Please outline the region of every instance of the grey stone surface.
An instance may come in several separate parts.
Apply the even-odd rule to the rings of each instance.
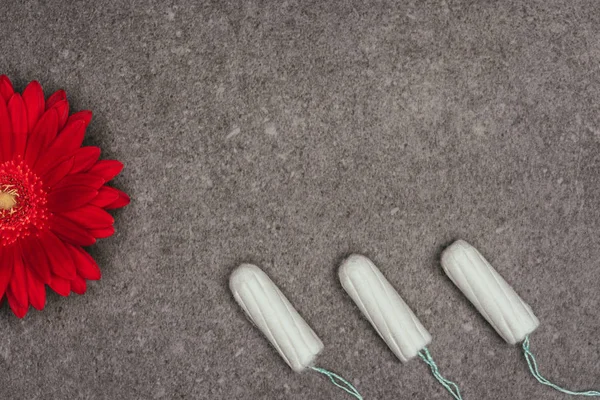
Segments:
[[[372,258],[434,336],[430,349],[445,374],[460,383],[465,399],[567,399],[531,379],[518,348],[506,345],[443,274],[439,262],[440,251],[455,238],[463,238],[478,247],[532,307],[542,322],[531,344],[547,376],[572,388],[600,388],[600,284],[598,232],[600,225],[600,11],[597,1],[467,1],[441,0],[421,2],[177,1],[3,1],[0,8],[0,67],[21,91],[29,80],[38,79],[48,92],[65,87],[74,110],[91,109],[95,114],[86,142],[102,146],[104,157],[122,159],[127,167],[114,184],[132,194],[132,205],[116,213],[118,234],[89,249],[102,266],[103,276],[84,296],[49,296],[47,308],[18,321],[4,305],[0,310],[0,399],[349,399],[316,373],[293,374],[235,304],[227,288],[227,276],[239,262],[254,262],[268,273],[326,343],[318,365],[335,370],[355,383],[366,399],[449,399],[420,360],[401,365],[360,315],[337,281],[336,270],[343,256],[356,251]]]

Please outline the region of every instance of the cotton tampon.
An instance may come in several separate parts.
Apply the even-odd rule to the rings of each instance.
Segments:
[[[323,348],[323,344],[315,333],[266,274],[256,266],[249,264],[243,264],[232,273],[230,280],[230,288],[236,301],[243,309],[252,322],[260,329],[290,367],[296,372],[301,372],[308,368],[326,376],[336,386],[358,400],[363,400],[362,396],[352,384],[334,372],[314,365],[315,359]]]
[[[441,261],[443,269],[449,277],[505,341],[513,345],[521,342],[538,327],[539,322],[529,306],[520,298],[512,288],[496,271],[484,257],[473,246],[462,240],[457,240],[443,252]]]
[[[339,270],[339,277],[343,287],[391,350],[402,362],[406,362],[414,357],[426,346],[431,342],[431,336],[405,302],[373,263],[366,257],[359,255],[351,255],[342,264]]]
[[[418,355],[430,368],[433,375],[451,395],[455,400],[463,400],[458,385],[442,376],[427,347],[431,340],[431,336],[397,292],[368,257],[360,255],[351,255],[342,264],[339,269],[339,277],[343,287],[391,350],[404,363]]]
[[[300,372],[314,364],[314,360],[323,348],[323,343],[307,323],[298,313],[278,288],[264,272],[254,265],[248,264],[242,264],[232,274],[230,278],[230,287],[235,299],[251,320],[263,333],[291,368],[296,372]]]
[[[512,345],[522,342],[521,346],[530,371],[535,379],[540,383],[563,393],[576,396],[595,397],[600,397],[600,390],[574,391],[560,386],[545,378],[540,371],[536,359],[531,350],[530,335],[538,326],[539,322],[530,308],[516,293],[475,248],[463,240],[457,240],[442,253],[442,266],[448,276],[458,287],[505,341]]]

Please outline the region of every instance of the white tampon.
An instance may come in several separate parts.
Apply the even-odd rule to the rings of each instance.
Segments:
[[[538,327],[539,322],[528,305],[524,302],[479,252],[478,250],[463,240],[457,240],[442,253],[442,266],[448,276],[492,326],[504,340],[513,345],[524,340],[526,336],[533,332]]]
[[[235,299],[251,320],[264,334],[290,367],[295,371],[299,372],[312,365],[316,357],[323,348],[323,343],[315,333],[266,274],[255,265],[247,264],[241,264],[232,274],[230,278],[230,287]]]
[[[375,329],[393,352],[402,362],[406,362],[414,357],[426,346],[431,342],[431,336],[405,302],[372,262],[367,258],[361,255],[351,255],[342,264],[339,270],[339,277],[343,287]]]

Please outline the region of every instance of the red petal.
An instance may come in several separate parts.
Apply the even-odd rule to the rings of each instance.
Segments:
[[[70,292],[70,284],[69,280],[62,278],[58,276],[53,276],[49,284],[50,288],[54,291],[61,296],[65,296],[63,297],[69,296]]]
[[[12,292],[15,301],[22,307],[28,307],[29,303],[28,304],[27,284],[23,259],[21,249],[17,246],[13,246],[13,272],[9,287],[9,291]]]
[[[49,283],[51,275],[49,261],[45,251],[38,238],[34,236],[30,236],[28,240],[24,242],[23,251],[23,256],[25,263],[35,274],[40,281],[44,283]]]
[[[62,89],[55,92],[50,96],[48,98],[46,102],[46,110],[50,109],[51,108],[58,102],[64,100],[66,100],[66,92]]]
[[[121,208],[128,205],[130,202],[130,197],[124,192],[117,189],[113,189],[115,190],[119,193],[119,197],[117,200],[110,204],[105,207],[105,209],[114,209]]]
[[[62,179],[59,183],[55,185],[55,189],[63,188],[71,186],[85,186],[93,188],[97,190],[101,188],[105,183],[104,179],[98,176],[86,173],[82,173],[78,174],[72,174]]]
[[[91,121],[92,117],[92,112],[88,110],[84,110],[73,114],[68,118],[67,125],[72,122],[75,121],[80,120],[84,122],[86,129],[87,127]]]
[[[54,140],[58,132],[58,116],[55,109],[50,109],[44,113],[35,126],[29,136],[26,150],[25,159],[29,166],[34,166],[43,148]]]
[[[115,233],[115,229],[114,226],[108,226],[108,227],[96,229],[90,229],[89,232],[92,235],[96,238],[99,239],[107,238],[111,236]]]
[[[77,270],[77,274],[83,278],[89,280],[99,280],[101,277],[101,272],[97,264],[93,258],[84,250],[80,247],[73,246],[68,244],[65,245],[69,250],[74,261]]]
[[[71,186],[51,191],[48,196],[48,202],[47,204],[49,209],[54,212],[64,212],[78,208],[88,203],[97,196],[98,191],[92,188],[84,186]]]
[[[44,93],[40,84],[36,81],[32,81],[27,86],[23,92],[23,98],[27,112],[28,131],[32,131],[45,109]]]
[[[53,214],[50,219],[50,229],[60,238],[66,242],[74,245],[83,246],[88,246],[92,245],[96,242],[95,237],[89,233],[86,229],[66,218],[58,214]]]
[[[99,147],[91,146],[79,148],[74,154],[75,160],[74,167],[72,173],[82,172],[86,171],[94,165],[100,156],[101,151]]]
[[[42,174],[54,166],[66,156],[71,156],[81,145],[83,141],[85,133],[85,124],[81,121],[76,121],[67,126],[64,130],[60,131],[56,139],[51,144],[47,150],[38,160],[35,165],[34,169],[37,173]]]
[[[59,131],[62,130],[65,125],[68,118],[69,109],[69,105],[67,101],[65,100],[61,100],[56,102],[57,103],[52,106],[52,108],[56,110],[57,112],[59,123]]]
[[[47,231],[40,238],[42,244],[48,257],[50,268],[53,274],[68,279],[73,279],[76,274],[75,266],[68,250],[64,242],[59,239],[54,233]]]
[[[7,290],[7,292],[6,293],[9,305],[15,315],[19,318],[23,318],[27,313],[29,307],[23,307],[19,304],[11,290]]]
[[[52,188],[58,183],[62,181],[69,173],[72,169],[74,161],[74,157],[70,157],[56,166],[41,177],[46,186]]]
[[[82,277],[78,276],[77,276],[70,282],[71,286],[71,290],[75,293],[81,295],[83,295],[86,291],[87,287],[86,282]]]
[[[6,103],[11,98],[14,93],[14,90],[11,82],[7,76],[5,75],[1,75],[0,78],[0,98]]]
[[[26,272],[27,277],[28,289],[29,300],[31,304],[35,309],[39,310],[43,310],[45,305],[46,297],[46,292],[44,283],[39,280],[29,269],[26,269],[27,273]]]
[[[114,218],[109,213],[98,207],[87,205],[80,208],[60,214],[63,216],[80,225],[85,228],[92,229],[104,228],[114,224]]]
[[[13,135],[13,156],[23,156],[27,140],[27,116],[24,102],[20,94],[14,94],[8,102],[8,111],[10,116]]]
[[[89,171],[89,173],[95,174],[104,178],[106,182],[111,180],[122,171],[123,165],[120,161],[114,160],[101,160],[92,167]]]
[[[12,275],[13,267],[13,263],[14,253],[11,248],[4,247],[0,247],[0,299],[4,296],[10,281]]]
[[[8,111],[7,107],[4,101],[0,101],[0,161],[6,161],[12,159],[12,128]]]
[[[89,203],[92,205],[103,208],[115,202],[119,199],[120,195],[118,190],[108,186],[102,186],[99,190],[96,198]]]

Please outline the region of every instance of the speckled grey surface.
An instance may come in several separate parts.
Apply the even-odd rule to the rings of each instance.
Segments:
[[[217,1],[53,2],[41,1],[3,1],[0,10],[0,73],[7,73],[21,91],[28,80],[38,79],[48,92],[65,87],[74,110],[91,109],[95,114],[86,142],[104,147],[104,157],[123,159],[127,167],[114,184],[132,195],[132,205],[116,213],[118,234],[90,249],[101,265],[104,277],[83,296],[49,296],[47,308],[18,321],[4,305],[0,310],[0,399],[349,399],[316,373],[294,374],[242,314],[226,287],[229,273],[242,261],[256,263],[270,275],[326,343],[318,364],[336,370],[356,384],[366,399],[449,399],[419,360],[401,366],[359,313],[337,282],[336,269],[344,255],[360,251],[373,259],[434,336],[431,351],[445,374],[460,383],[465,399],[567,399],[533,381],[519,350],[504,343],[441,272],[439,251],[458,237],[476,245],[533,308],[542,322],[532,346],[546,375],[573,388],[600,388],[600,248],[597,237],[600,226],[600,9],[596,1],[483,1],[373,2]]]

